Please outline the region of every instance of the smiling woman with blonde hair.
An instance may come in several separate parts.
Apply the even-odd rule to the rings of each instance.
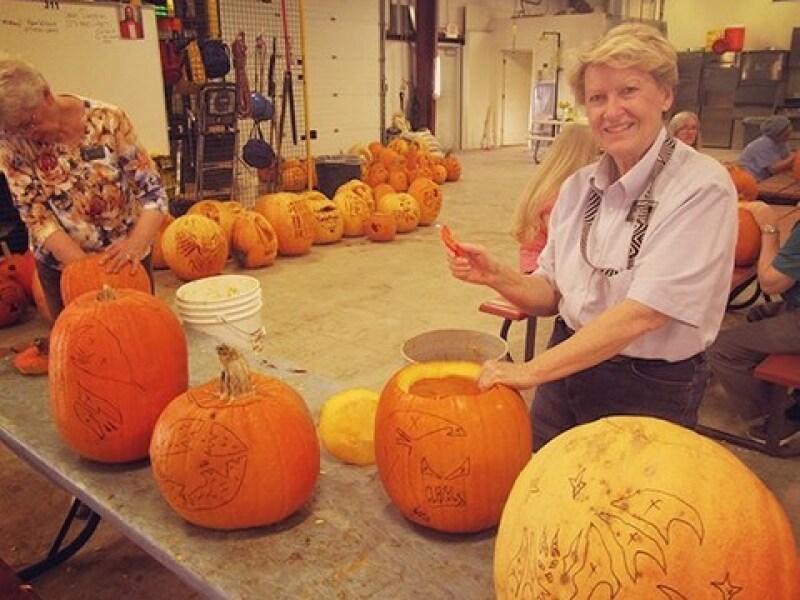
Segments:
[[[613,29],[581,54],[570,79],[574,98],[584,106],[594,138],[605,153],[600,160],[578,170],[563,183],[549,222],[547,241],[535,272],[527,275],[497,261],[483,245],[461,243],[460,252],[448,254],[452,276],[471,283],[487,285],[528,314],[539,316],[557,315],[547,350],[525,363],[486,361],[478,383],[484,389],[500,382],[520,389],[536,388],[531,413],[535,450],[571,427],[617,413],[658,417],[691,428],[697,424],[698,409],[710,376],[705,352],[718,333],[730,286],[736,236],[736,193],[729,175],[719,162],[676,141],[664,127],[664,116],[671,108],[677,76],[677,52],[658,30],[640,23],[626,23]]]

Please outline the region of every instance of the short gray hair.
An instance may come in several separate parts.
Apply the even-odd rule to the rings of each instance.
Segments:
[[[699,127],[700,122],[698,115],[692,111],[687,110],[676,113],[670,120],[667,128],[670,134],[674,135],[679,131],[685,128],[690,121],[694,121]]]
[[[608,31],[605,36],[581,53],[570,75],[569,82],[577,103],[581,105],[585,105],[585,87],[584,78],[586,69],[592,65],[605,65],[617,68],[637,68],[650,74],[661,87],[674,88],[678,81],[677,53],[673,45],[654,27],[640,23],[624,23]]]
[[[27,62],[5,56],[0,56],[0,131],[10,130],[20,125],[31,112],[38,106],[49,87],[47,82],[39,71]]]

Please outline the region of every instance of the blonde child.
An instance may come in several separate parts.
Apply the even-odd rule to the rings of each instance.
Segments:
[[[519,258],[521,271],[526,273],[534,271],[538,265],[538,257],[546,242],[549,216],[556,202],[561,184],[578,169],[591,163],[598,157],[598,147],[588,125],[575,123],[564,126],[541,162],[536,168],[520,198],[512,231],[512,237],[520,243]]]

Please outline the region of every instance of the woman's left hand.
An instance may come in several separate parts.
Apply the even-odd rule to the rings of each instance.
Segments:
[[[484,363],[481,370],[478,381],[478,386],[483,390],[487,389],[496,384],[501,383],[520,390],[529,389],[535,387],[536,383],[533,378],[531,372],[530,365],[526,363],[523,364],[496,360],[489,360]]]
[[[129,237],[117,241],[111,244],[105,251],[101,260],[101,264],[105,265],[108,272],[112,273],[116,273],[128,266],[132,275],[139,268],[142,259],[147,253],[148,248]]]

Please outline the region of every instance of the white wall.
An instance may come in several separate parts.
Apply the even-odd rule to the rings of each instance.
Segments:
[[[727,26],[741,24],[746,28],[744,50],[756,50],[771,47],[779,49],[789,49],[792,27],[800,27],[800,2],[763,0],[666,0],[664,13],[668,28],[668,37],[679,50],[698,49],[704,46],[707,31],[723,29]]]

